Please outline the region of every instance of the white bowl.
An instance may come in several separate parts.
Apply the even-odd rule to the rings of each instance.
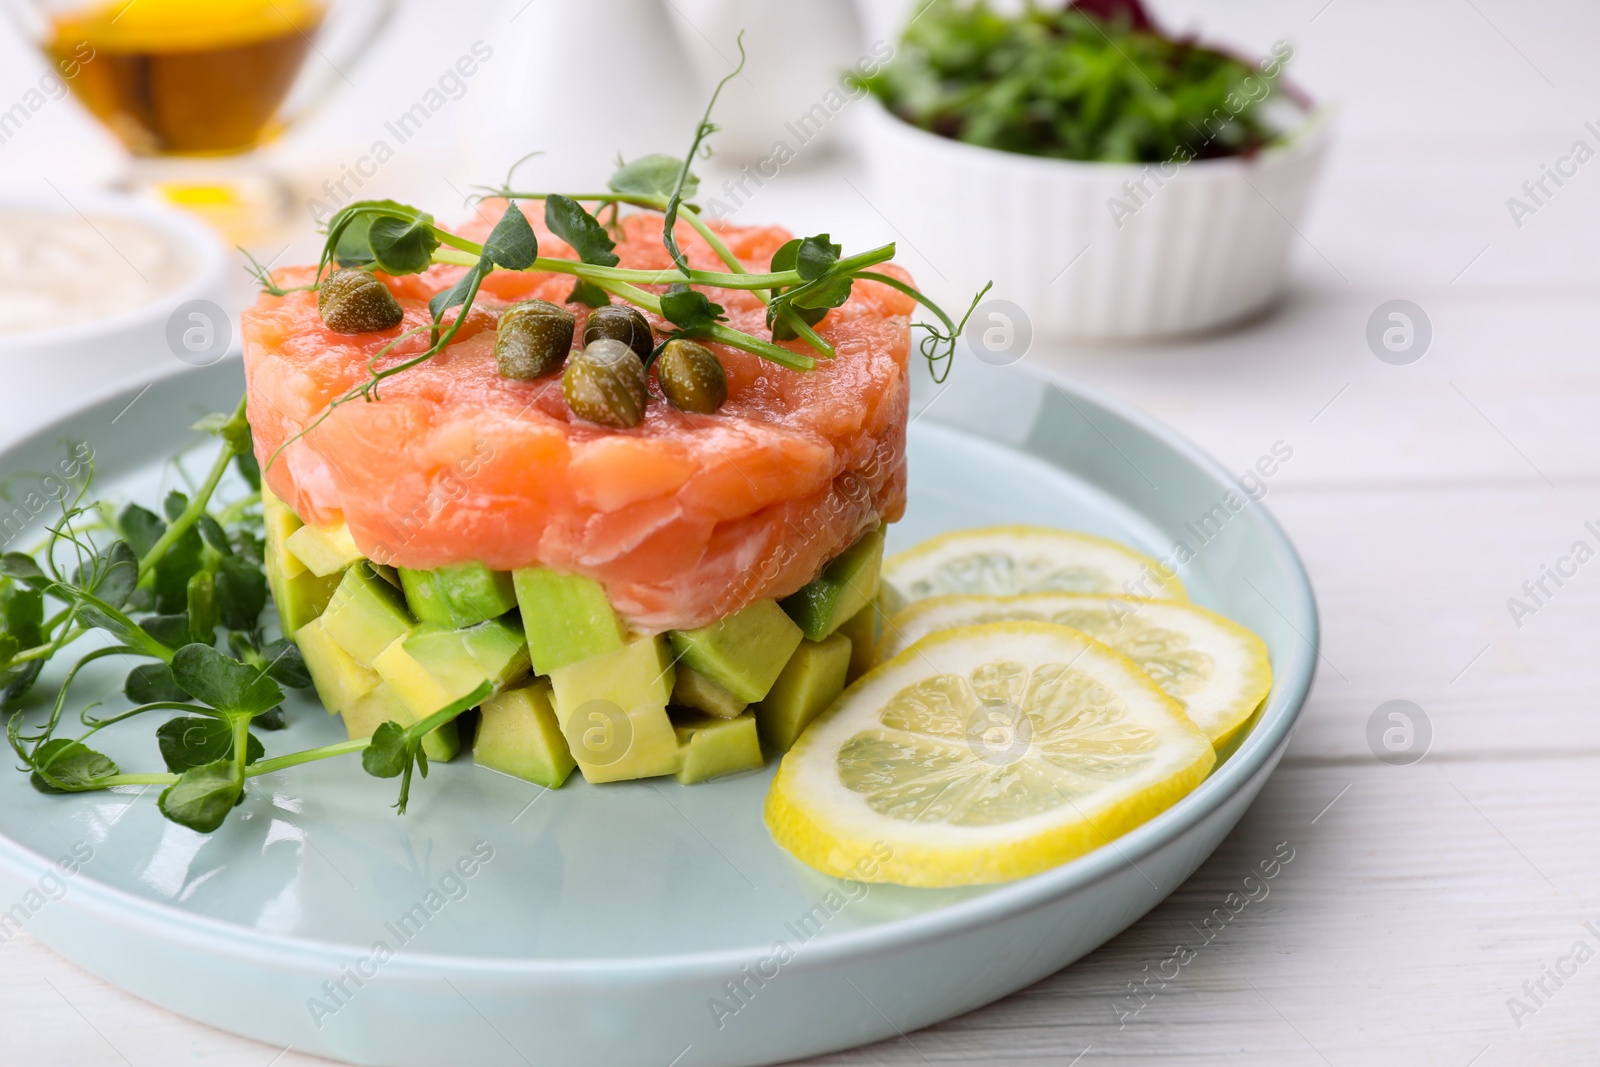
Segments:
[[[0,211],[31,211],[76,220],[79,212],[91,220],[113,215],[143,224],[169,239],[184,259],[182,280],[151,294],[145,303],[98,318],[63,323],[53,328],[0,334],[0,371],[8,386],[0,392],[0,420],[9,432],[46,420],[65,408],[138,380],[215,360],[232,347],[236,330],[226,309],[227,254],[218,238],[205,224],[184,213],[127,196],[70,189],[63,195],[8,192],[0,196]],[[177,332],[181,342],[176,350],[169,340],[173,318],[185,305],[203,301],[210,307],[196,309],[205,316],[211,344],[184,350],[180,338],[199,321],[185,318]]]
[[[1284,144],[1246,158],[1135,165],[1064,161],[977,147],[929,133],[898,119],[873,99],[867,102],[865,150],[882,213],[900,233],[902,261],[914,266],[919,255],[932,271],[918,271],[919,283],[961,307],[986,280],[994,280],[990,296],[1020,305],[1035,332],[1083,339],[1134,340],[1200,332],[1248,317],[1269,305],[1285,288],[1289,252],[1326,148],[1328,124],[1324,112],[1310,114]]]

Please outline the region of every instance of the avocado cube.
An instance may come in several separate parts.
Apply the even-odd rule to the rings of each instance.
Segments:
[[[285,549],[286,540],[303,525],[297,515],[264,486],[261,491],[264,532],[270,558],[274,551],[281,556],[281,569],[285,578],[294,578],[306,572],[304,564]]]
[[[757,701],[764,698],[803,637],[801,630],[772,599],[757,601],[738,612],[706,626],[691,631],[671,631],[670,637],[674,651],[682,662],[742,700]]]
[[[602,782],[656,776],[676,772],[679,746],[665,707],[672,691],[674,670],[664,637],[638,637],[616,652],[555,669],[550,674],[557,717],[571,752],[587,782]]]
[[[294,637],[321,699],[330,713],[339,713],[376,687],[380,681],[379,676],[355,660],[331,638],[319,617],[300,627]]]
[[[680,747],[680,765],[675,777],[683,784],[692,784],[763,767],[763,761],[756,720],[753,714],[747,713],[731,719],[701,716],[675,726],[675,731]]]
[[[395,641],[374,659],[374,667],[419,719],[465,697],[486,681],[500,689],[525,675],[528,669],[526,647],[519,629],[502,620],[492,620],[469,628],[449,629],[424,623],[409,635]]]
[[[399,575],[411,612],[421,621],[452,628],[469,627],[502,616],[517,605],[510,573],[493,571],[479,563],[466,563],[422,571],[400,568]]]
[[[285,545],[291,555],[297,559],[312,573],[320,577],[335,576],[364,556],[356,545],[346,525],[342,523],[326,530],[304,524],[287,537]]]
[[[675,669],[675,679],[671,699],[672,704],[679,707],[691,708],[719,718],[730,719],[738,716],[747,708],[748,703],[739,699],[716,683],[680,662]]]
[[[341,713],[349,736],[353,740],[371,736],[382,723],[392,721],[404,727],[419,721],[418,717],[387,682],[381,682],[374,689],[345,708]],[[460,753],[459,731],[455,720],[438,727],[423,737],[422,749],[430,760],[449,761]]]
[[[553,789],[562,785],[576,765],[558,723],[552,703],[552,687],[547,679],[540,678],[492,696],[480,708],[481,718],[473,748],[475,764]]]
[[[406,609],[404,598],[400,591],[377,574],[371,565],[363,561],[346,570],[320,619],[328,636],[359,663],[370,668],[379,654],[396,640],[410,633],[416,624]]]
[[[800,645],[765,699],[754,708],[763,744],[774,754],[786,752],[810,723],[835,700],[843,690],[852,655],[852,644],[841,634],[835,634],[820,642],[806,641]]]
[[[321,614],[338,582],[337,577],[319,577],[311,573],[285,546],[286,538],[301,527],[300,521],[289,508],[263,489],[263,512],[266,541],[264,557],[264,568],[284,634],[291,637],[304,625]]]
[[[859,538],[850,548],[827,564],[820,575],[782,602],[783,608],[798,624],[808,639],[818,642],[830,635],[869,604],[878,594],[885,535],[882,525]]]
[[[852,648],[850,664],[847,676],[847,685],[872,669],[877,663],[877,652],[881,638],[883,626],[882,614],[876,599],[843,624],[836,633],[846,637],[851,643]]]
[[[599,582],[581,575],[559,573],[543,566],[514,571],[514,587],[534,670],[541,675],[586,659],[617,652],[626,640],[625,631]]]

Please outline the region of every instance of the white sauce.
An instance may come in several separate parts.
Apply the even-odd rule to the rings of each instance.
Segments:
[[[105,318],[152,303],[182,285],[197,270],[193,255],[170,235],[142,221],[114,215],[0,210],[0,334],[45,330]]]

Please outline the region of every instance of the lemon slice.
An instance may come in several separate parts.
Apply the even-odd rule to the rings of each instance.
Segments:
[[[1107,597],[1088,594],[1040,594],[1017,597],[951,596],[922,600],[886,621],[880,657],[890,658],[925,636],[949,628],[1007,620],[1037,620],[1075,628],[1108,645],[1129,658],[1184,707],[1186,712],[1220,750],[1249,719],[1271,689],[1272,675],[1266,647],[1258,636],[1226,618],[1194,604],[1126,597]]]
[[[810,866],[835,876],[922,886],[977,885],[1027,876],[1085,854],[1165,810],[1201,782],[1216,760],[1210,742],[1173,701],[1126,658],[1079,632],[1044,622],[1004,622],[950,630],[929,636],[857,681],[805,732],[781,763],[766,802],[766,822],[777,842]]]
[[[1050,592],[1073,592],[1144,596],[1182,601],[1188,598],[1177,576],[1164,576],[1162,564],[1117,542],[1086,534],[1025,525],[1010,525],[961,530],[939,536],[885,560],[882,569],[886,609],[892,612],[921,599],[949,594],[1010,595]]]

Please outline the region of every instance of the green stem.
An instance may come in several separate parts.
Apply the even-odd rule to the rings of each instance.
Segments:
[[[157,785],[172,785],[179,781],[180,775],[165,773],[135,773],[131,774],[120,774],[99,779],[95,783],[95,788],[106,789],[122,786]]]
[[[270,773],[298,765],[319,760],[362,751],[370,745],[370,738],[362,738],[259,761],[248,766],[245,772],[246,778]]]
[[[233,460],[239,453],[230,437],[221,435],[222,446],[206,478],[184,510],[170,525],[140,561],[138,573],[139,579],[143,579],[171,546],[189,530],[206,510],[211,496]],[[232,417],[233,420],[243,421],[247,397],[242,396]]]

